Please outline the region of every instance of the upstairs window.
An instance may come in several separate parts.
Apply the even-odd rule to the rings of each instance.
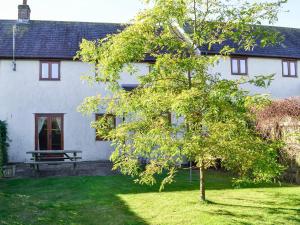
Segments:
[[[60,80],[60,62],[56,61],[41,61],[40,64],[40,80],[53,80],[55,81]]]
[[[288,59],[290,60],[282,60],[282,75],[286,77],[297,77],[297,62],[296,60],[292,60]]]
[[[247,58],[238,57],[234,57],[232,58],[231,59],[231,71],[232,75],[247,75],[248,73],[247,62]]]
[[[116,119],[115,115],[109,114],[96,114],[96,122],[102,119],[106,120],[105,121],[106,126],[105,124],[103,127],[97,127],[97,129],[101,129],[101,131],[100,132],[96,130],[96,141],[108,141],[108,140],[104,138],[106,137],[102,137],[105,135],[101,135],[101,133],[106,134],[111,131],[111,130],[116,128]]]

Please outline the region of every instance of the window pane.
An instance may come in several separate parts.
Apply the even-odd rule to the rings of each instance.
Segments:
[[[288,72],[288,62],[283,62],[283,75],[288,76],[289,75]]]
[[[58,79],[59,77],[59,64],[57,63],[53,63],[51,64],[52,68],[51,67],[52,71],[51,70],[52,73],[52,78],[54,79]]]
[[[240,62],[240,73],[242,74],[246,74],[246,60],[245,59],[241,59]]]
[[[49,64],[47,63],[42,63],[42,75],[41,73],[42,77],[43,78],[49,78]]]
[[[238,60],[236,59],[232,59],[232,72],[233,74],[237,74],[238,72]]]
[[[107,121],[109,125],[110,130],[115,128],[115,117],[113,116],[108,116],[107,119]]]
[[[52,132],[51,139],[52,137],[52,150],[62,150],[62,118],[60,117],[52,117],[52,122],[51,126]]]
[[[37,150],[47,150],[48,148],[48,136],[47,121],[47,117],[39,117],[37,120]]]
[[[292,76],[296,76],[296,63],[294,62],[290,62],[290,75]]]
[[[105,140],[106,141],[108,140],[104,137],[113,129],[114,129],[116,124],[115,123],[116,119],[114,115],[105,115],[105,118],[103,114],[96,114],[96,121],[102,120],[102,122],[104,123],[100,126],[96,127],[96,140],[101,141]],[[101,119],[105,119],[103,120]]]

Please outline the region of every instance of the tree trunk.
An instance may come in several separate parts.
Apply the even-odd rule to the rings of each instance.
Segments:
[[[189,169],[189,176],[190,174],[189,179],[191,184],[192,180],[192,161],[189,162],[190,166],[189,164],[190,168]]]
[[[204,177],[205,170],[204,165],[205,164],[201,163],[200,168],[200,199],[201,201],[205,201],[206,200],[205,193],[205,175]]]

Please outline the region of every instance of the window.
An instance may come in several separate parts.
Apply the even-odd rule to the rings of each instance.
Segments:
[[[232,75],[247,75],[248,73],[247,62],[247,58],[243,58],[239,57],[240,58],[235,57],[237,58],[231,58],[231,71]]]
[[[116,127],[116,118],[114,115],[110,114],[96,114],[96,121],[98,121],[102,119],[104,119],[105,123],[105,125],[101,125],[96,124],[95,129],[96,127],[96,141],[106,141],[105,137],[102,136],[104,136],[110,131]]]
[[[60,80],[60,62],[54,61],[41,61],[40,64],[40,80]]]
[[[287,59],[289,60],[282,60],[282,75],[288,77],[297,77],[297,60],[293,60]]]
[[[64,114],[35,114],[35,149],[38,150],[63,150],[64,148]]]

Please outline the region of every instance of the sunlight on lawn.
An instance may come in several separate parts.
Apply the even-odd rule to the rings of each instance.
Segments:
[[[155,193],[151,193],[136,195],[132,194],[118,195],[129,207],[133,211],[140,217],[152,224],[231,224],[235,223],[240,224],[299,224],[300,220],[300,187],[290,187],[288,188],[259,188],[236,190],[212,190],[207,191],[207,196],[212,203],[206,204],[202,204],[198,202],[198,191]],[[294,195],[298,192],[298,195]]]
[[[210,171],[207,177],[207,197],[210,203],[199,203],[199,193],[198,188],[199,182],[198,175],[195,171],[192,183],[188,181],[188,171],[182,171],[177,177],[176,182],[166,187],[165,192],[158,193],[159,185],[151,187],[137,185],[129,177],[121,176],[93,177],[76,177],[32,179],[0,180],[0,224],[41,224],[45,225],[56,224],[109,224],[113,225],[124,224],[178,224],[182,225],[207,224],[300,224],[300,186],[286,185],[281,186],[277,185],[263,185],[255,188],[233,189],[230,180],[230,176],[226,173]]]

